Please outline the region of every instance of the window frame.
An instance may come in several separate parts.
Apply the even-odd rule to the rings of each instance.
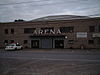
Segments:
[[[24,34],[30,34],[35,33],[33,32],[37,29],[35,28],[24,28]]]
[[[74,32],[74,26],[70,26],[66,27],[61,27],[59,28],[62,34],[63,33],[70,33]]]
[[[94,44],[94,40],[88,40],[88,44]]]
[[[28,40],[24,40],[24,44],[28,44]]]
[[[4,34],[8,34],[8,29],[4,29]]]
[[[14,28],[11,29],[11,34],[14,34]]]
[[[89,26],[89,32],[95,32],[95,26]]]

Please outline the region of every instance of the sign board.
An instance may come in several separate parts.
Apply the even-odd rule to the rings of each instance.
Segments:
[[[87,32],[77,32],[76,34],[77,38],[87,38]]]
[[[100,37],[100,33],[93,33],[93,37]]]
[[[56,30],[48,29],[43,30],[41,29],[39,30],[34,30],[33,34],[61,34],[61,33],[60,29]]]

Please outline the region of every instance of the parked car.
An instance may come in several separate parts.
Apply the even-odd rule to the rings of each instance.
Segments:
[[[8,44],[5,48],[5,50],[19,50],[23,49],[23,47],[17,43],[11,43],[13,44]]]

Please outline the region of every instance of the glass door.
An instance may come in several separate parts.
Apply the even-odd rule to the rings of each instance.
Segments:
[[[31,43],[31,47],[34,48],[39,48],[39,40],[32,40]]]
[[[64,48],[64,40],[55,40],[55,48]]]

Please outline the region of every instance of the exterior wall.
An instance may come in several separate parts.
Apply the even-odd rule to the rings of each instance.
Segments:
[[[25,47],[27,47],[31,48],[31,40],[34,40],[38,38],[35,38],[35,39],[28,37],[34,34],[25,34],[24,32],[24,28],[36,28],[36,30],[39,30],[44,27],[52,27],[56,30],[60,28],[61,27],[65,27],[74,26],[74,32],[62,33],[58,35],[64,35],[68,37],[66,38],[54,38],[53,41],[53,48],[55,48],[55,44],[54,44],[56,39],[63,39],[64,41],[64,48],[79,48],[83,46],[85,47],[83,48],[100,48],[100,44],[97,43],[98,39],[100,39],[100,37],[96,38],[94,38],[92,37],[93,33],[100,33],[98,30],[98,26],[100,26],[100,19],[98,18],[94,18],[92,19],[88,19],[72,20],[56,21],[41,21],[25,22],[21,22],[5,23],[0,23],[0,44],[1,46],[5,46],[4,44],[4,40],[9,40],[7,41],[14,40],[14,41],[19,43],[21,44]],[[77,38],[77,32],[87,32],[87,37],[83,38]],[[89,32],[89,26],[94,26],[96,27],[95,32]],[[88,44],[88,40],[94,40],[94,44]],[[74,40],[73,43],[74,44],[69,44],[68,41],[69,40]],[[4,34],[4,30],[7,29],[8,29],[8,34]],[[14,29],[14,34],[12,34],[10,33],[12,28]],[[24,44],[23,40],[28,40],[28,43],[26,44]],[[41,43],[39,43],[40,47],[41,49]],[[41,39],[38,40],[41,42]],[[45,35],[47,34],[42,34]]]

